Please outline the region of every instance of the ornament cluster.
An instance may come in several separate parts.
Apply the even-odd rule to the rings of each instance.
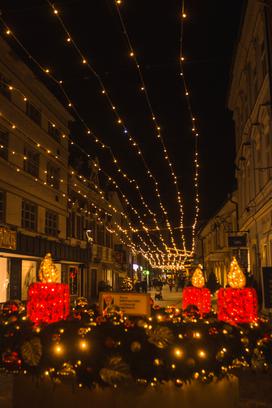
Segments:
[[[204,382],[210,382],[214,377],[221,378],[235,370],[246,367],[255,370],[263,370],[272,365],[272,328],[270,322],[262,320],[251,324],[233,325],[218,320],[214,314],[200,315],[197,308],[189,307],[184,311],[175,308],[153,309],[151,317],[145,318],[129,318],[114,312],[102,317],[94,306],[89,305],[80,297],[68,318],[54,323],[37,325],[27,318],[23,304],[10,302],[5,305],[0,317],[0,365],[2,370],[13,373],[24,372],[41,378],[45,377],[57,382],[73,382],[80,387],[103,386],[117,387],[133,383],[155,386],[161,382],[171,380],[178,386],[187,381],[195,379]]]

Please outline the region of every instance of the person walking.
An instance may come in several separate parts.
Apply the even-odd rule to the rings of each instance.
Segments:
[[[172,287],[173,289],[174,284],[172,279],[169,279],[168,283],[170,292],[172,292]]]

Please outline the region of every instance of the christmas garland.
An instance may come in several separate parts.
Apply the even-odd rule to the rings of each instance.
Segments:
[[[46,376],[57,382],[75,381],[79,386],[91,387],[97,385],[119,387],[134,382],[144,385],[153,385],[170,380],[178,386],[187,381],[197,379],[203,382],[211,382],[214,377],[221,378],[236,370],[246,367],[261,371],[272,365],[272,333],[271,324],[263,319],[251,324],[231,325],[217,320],[213,313],[200,318],[195,309],[190,306],[183,314],[176,308],[154,309],[150,318],[126,318],[116,308],[111,310],[107,316],[99,316],[96,306],[90,307],[84,302],[79,302],[67,320],[36,327],[26,316],[25,310],[21,303],[10,302],[5,305],[0,315],[0,366],[3,371],[15,373],[27,373],[40,377]]]

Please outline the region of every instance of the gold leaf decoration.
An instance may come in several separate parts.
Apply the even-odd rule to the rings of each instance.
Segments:
[[[59,375],[66,377],[71,376],[75,376],[76,374],[76,372],[73,367],[70,363],[64,363],[61,370],[59,371]]]
[[[109,360],[106,366],[107,367],[102,368],[99,373],[102,380],[108,384],[113,385],[131,381],[133,379],[132,378],[128,364],[124,362],[121,356],[112,356]]]
[[[42,347],[41,342],[39,337],[35,337],[30,340],[23,343],[21,347],[21,352],[24,362],[31,366],[36,366],[39,364],[42,354]]]
[[[149,332],[149,334],[148,341],[153,344],[157,347],[162,349],[163,348],[167,347],[168,345],[173,344],[175,339],[173,333],[168,327],[164,326],[160,326]]]
[[[138,352],[140,351],[142,347],[141,348],[141,343],[137,341],[133,341],[130,346],[131,351],[134,352]]]

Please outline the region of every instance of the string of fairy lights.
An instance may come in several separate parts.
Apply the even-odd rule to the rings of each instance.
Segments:
[[[71,34],[60,15],[59,10],[48,0],[47,1],[52,9],[54,14],[57,18],[61,25],[65,33],[66,37],[68,41],[74,48],[77,53],[85,66],[95,77],[98,81],[99,85],[101,88],[101,93],[104,95],[109,107],[114,114],[115,119],[116,123],[122,127],[124,133],[127,137],[132,149],[135,153],[142,161],[147,173],[147,175],[151,181],[152,181],[156,196],[158,200],[162,215],[165,220],[167,226],[170,234],[170,238],[174,249],[177,249],[168,216],[168,213],[163,203],[162,204],[161,194],[159,188],[159,184],[150,169],[145,159],[142,151],[139,145],[126,126],[124,118],[122,118],[119,112],[110,95],[110,91],[106,87],[101,77],[98,73],[93,67],[83,53]],[[130,53],[130,57],[134,55],[133,53]],[[160,128],[158,125],[157,132]]]
[[[147,104],[151,114],[152,122],[154,124],[157,136],[163,148],[164,157],[169,166],[177,194],[177,199],[180,211],[180,232],[184,250],[186,251],[185,239],[183,229],[183,219],[184,217],[181,196],[178,186],[178,179],[175,173],[173,165],[170,160],[168,152],[161,131],[157,118],[154,112],[141,69],[135,52],[119,8],[121,1],[115,1],[116,8],[118,13],[124,34],[127,40],[128,46],[130,51],[129,55],[134,60],[140,80],[140,89],[145,96]],[[82,62],[88,67],[98,80],[102,90],[101,92],[106,96],[110,106],[114,111],[117,122],[123,126],[124,133],[128,135],[129,139],[134,147],[138,149],[138,153],[141,157],[147,170],[147,174],[154,180],[156,193],[160,199],[160,194],[157,187],[158,183],[150,171],[143,156],[142,152],[134,138],[129,133],[123,121],[115,107],[109,93],[97,71],[92,66],[84,56],[79,47],[72,37],[59,13],[59,12],[51,2],[47,0],[53,11],[59,21],[67,36],[67,41],[73,45],[82,59]],[[197,224],[199,212],[199,204],[198,181],[199,172],[198,153],[198,145],[197,141],[198,133],[196,129],[195,118],[192,113],[192,110],[189,98],[188,86],[186,84],[183,71],[182,62],[184,58],[182,55],[182,46],[183,36],[181,36],[180,56],[179,60],[184,83],[185,93],[192,122],[192,131],[196,137],[195,140],[195,151],[194,158],[195,172],[194,176],[195,198],[195,218],[192,227],[192,246],[191,253],[193,255],[195,247],[195,229]],[[172,230],[168,219],[166,218],[167,225],[170,231],[172,243],[176,250],[176,246],[173,240]],[[186,17],[186,14],[184,10],[184,3],[183,1],[182,10],[182,19]],[[161,202],[160,203],[161,208],[165,215],[166,215],[165,209]],[[181,33],[183,33],[183,23],[180,25],[182,26]]]
[[[179,206],[180,220],[180,235],[181,241],[183,245],[184,250],[186,251],[186,243],[184,233],[184,227],[183,223],[184,215],[181,194],[179,190],[178,183],[178,178],[174,169],[174,166],[171,161],[169,155],[162,133],[160,125],[151,103],[151,99],[148,92],[148,88],[145,81],[144,76],[130,37],[120,9],[121,2],[115,1],[116,10],[121,24],[123,34],[124,34],[128,47],[130,56],[134,62],[136,67],[140,84],[140,90],[145,97],[146,103],[149,110],[151,116],[151,120],[157,137],[156,138],[160,143],[162,147],[163,151],[164,158],[170,170],[174,186],[177,196],[177,201]]]
[[[60,156],[55,156],[53,152],[36,141],[30,136],[12,122],[10,122],[1,112],[1,116],[8,124],[8,126],[15,130],[19,131],[24,135],[23,140],[27,139],[32,141],[33,145],[44,151],[48,155],[55,159],[60,159]],[[139,221],[143,228],[141,229],[137,229],[133,228],[128,216],[123,211],[119,213],[126,219],[129,226],[129,232],[135,233],[144,232],[148,234],[150,230],[145,225],[141,219],[136,209],[132,207],[134,211],[139,217]],[[111,211],[118,212],[116,208],[106,200],[102,190],[92,180],[92,184],[101,198],[109,208]],[[151,257],[152,264],[154,262],[152,254],[152,250],[143,239],[140,235],[139,237],[142,243],[147,247],[147,251],[139,250],[145,258]],[[14,86],[9,84],[9,92],[10,91],[17,91],[25,102],[28,100],[24,93]],[[20,156],[25,161],[29,159],[26,153],[22,154],[10,149],[11,154]],[[163,253],[150,238],[152,244],[156,251],[155,253],[158,262],[160,259],[158,255]],[[84,183],[88,182],[86,178],[72,170],[70,175],[75,175]],[[35,181],[54,188],[54,184],[50,184],[50,182],[40,180],[39,178],[35,177]],[[57,181],[63,185],[65,184],[65,180],[61,178],[57,179],[56,177],[51,176],[52,182]],[[91,203],[92,206],[96,207],[97,211],[103,211],[107,215],[113,215],[110,213],[106,212],[105,208],[101,209],[92,202]],[[125,235],[128,232],[122,228],[115,222],[117,229],[122,231]],[[75,191],[84,198],[88,198],[86,194],[79,190]],[[76,188],[80,188],[77,183],[73,183],[69,186]],[[83,208],[79,210],[89,214],[91,213]],[[128,205],[131,205],[122,191],[122,197],[126,198]],[[19,173],[22,169],[16,166],[16,171]],[[66,138],[70,141],[69,137],[64,134],[61,137]],[[103,171],[99,165],[95,164],[98,167],[99,171]],[[68,200],[73,205],[77,204],[71,201],[69,197]],[[4,145],[0,145],[0,149],[4,149]],[[101,222],[101,218],[97,217],[97,221]],[[67,197],[65,193],[62,193],[63,197]],[[8,84],[3,81],[0,81],[6,85]],[[169,262],[171,257],[167,256]],[[121,238],[119,234],[117,238]],[[111,179],[112,181],[112,177],[108,176]],[[157,228],[153,230],[157,231]],[[95,213],[94,215],[99,215]]]
[[[150,210],[141,193],[140,188],[135,179],[130,179],[126,173],[119,167],[117,159],[112,152],[111,147],[106,145],[99,139],[93,133],[82,118],[63,87],[63,82],[58,80],[53,76],[48,68],[42,67],[39,63],[22,44],[8,27],[1,16],[1,20],[6,30],[6,35],[12,36],[23,49],[31,60],[44,72],[51,77],[52,80],[59,85],[68,103],[68,107],[72,108],[76,115],[87,130],[87,134],[93,136],[97,144],[103,149],[107,148],[112,155],[113,161],[116,165],[118,173],[131,184],[135,184],[136,189],[140,196],[142,203],[149,214],[153,216],[153,221],[156,226],[156,229],[149,228],[141,221],[142,229],[137,228],[131,231],[136,232],[143,231],[147,232],[152,230],[159,231],[160,229],[154,212]],[[183,208],[181,202],[181,198],[177,183],[177,179],[165,145],[164,140],[160,133],[160,128],[153,110],[141,70],[131,44],[126,30],[127,39],[130,46],[131,54],[136,64],[141,82],[141,89],[144,93],[149,107],[152,114],[152,119],[156,128],[160,135],[158,137],[164,149],[165,159],[168,163],[169,167],[172,171],[172,175],[177,189],[177,193],[181,216],[179,229],[183,239],[183,245],[184,249],[183,253],[187,258],[188,254],[185,248],[185,242],[183,230]],[[168,260],[172,258],[174,262],[181,261],[181,252],[176,246],[174,241],[172,228],[167,217],[168,214],[161,201],[157,182],[150,170],[146,167],[148,176],[155,182],[157,196],[160,202],[160,207],[166,217],[166,223],[171,236],[171,242],[175,251],[174,256],[172,249],[166,245],[161,234],[160,235],[165,248]],[[195,230],[199,209],[198,182],[199,170],[197,144],[197,138],[198,134],[195,125],[195,119],[192,113],[189,97],[187,99],[193,126],[192,131],[196,137],[195,160],[195,173],[194,182],[196,194],[196,207],[195,220],[192,227],[193,241],[192,248],[190,255],[194,253],[195,239]],[[138,154],[145,163],[145,160],[139,146],[128,132],[128,131],[111,100],[109,93],[106,89],[100,77],[84,57],[81,62],[88,66],[95,74],[99,82],[102,89],[101,93],[106,95],[113,111],[117,118],[117,123],[123,126],[124,133],[128,134],[129,139],[134,147],[136,147]],[[48,1],[54,13],[62,24],[67,33],[67,42],[71,42],[83,58],[83,55],[71,36],[59,15],[59,11]],[[182,63],[184,56],[180,57],[181,77],[183,78],[186,96],[189,94],[187,86],[184,77]],[[182,55],[182,40],[183,36],[181,34],[181,40],[180,55]],[[182,17],[185,18],[184,7],[183,1],[182,13]],[[117,8],[119,14],[123,23],[119,8]],[[116,5],[121,4],[117,0]],[[136,209],[135,214],[139,215]],[[161,249],[159,252],[163,255]],[[123,198],[126,196],[122,193]],[[131,224],[128,225],[131,229]],[[154,243],[151,244],[155,247]]]
[[[180,28],[180,42],[179,63],[180,69],[179,76],[181,79],[183,84],[183,88],[185,93],[188,110],[190,116],[192,129],[192,133],[195,139],[194,165],[194,175],[193,179],[194,181],[195,203],[195,213],[194,220],[192,226],[192,239],[191,254],[195,253],[196,247],[196,240],[195,233],[199,216],[200,209],[199,190],[199,153],[198,144],[199,132],[197,129],[196,118],[193,112],[192,106],[191,104],[189,88],[185,78],[184,70],[183,65],[185,59],[183,51],[183,43],[184,35],[183,37],[184,29],[184,22],[187,17],[185,9],[185,0],[182,0],[181,12],[180,21],[181,21]]]
[[[148,233],[149,229],[142,220],[138,212],[132,205],[126,196],[112,177],[111,177],[104,171],[102,169],[97,163],[94,163],[98,170],[104,173],[107,177],[119,190],[123,199],[124,199],[128,207],[132,209],[142,227],[142,231]],[[10,91],[18,91],[22,97],[24,101],[28,100],[25,95],[25,94],[21,92],[18,88],[9,84],[9,85],[3,81],[0,81],[2,83],[8,87]],[[78,145],[69,139],[69,137],[64,134],[62,134],[63,139],[67,138],[70,143],[76,145],[80,150],[83,153],[89,157],[83,149]],[[139,228],[137,229],[133,228],[130,223],[128,218],[124,212],[120,213],[125,217],[129,224],[133,233],[139,232]],[[152,244],[155,248],[157,252],[162,253],[159,247],[152,241],[151,237],[149,237]],[[40,148],[42,146],[38,142],[32,139],[34,145]],[[94,187],[98,190],[99,194],[103,193],[99,187],[93,183]],[[77,176],[84,181],[82,182],[86,182],[86,178],[81,175]],[[49,148],[44,148],[44,151],[49,154],[50,152]],[[15,125],[11,123],[8,123],[13,129]],[[24,154],[24,160],[27,160],[27,156]],[[157,231],[158,227],[152,230]],[[78,187],[75,183],[73,187]],[[57,159],[59,156],[53,156]],[[11,153],[15,154],[15,150]],[[167,248],[166,244],[164,243],[165,247]],[[72,171],[72,173],[73,174],[76,172]],[[63,180],[59,180],[62,182],[63,184]],[[163,237],[162,238],[163,241]]]
[[[154,212],[152,212],[145,201],[140,189],[139,185],[137,184],[135,179],[130,179],[127,174],[123,172],[121,168],[119,167],[118,162],[112,151],[110,147],[104,144],[102,141],[92,134],[89,128],[82,117],[80,115],[76,108],[72,104],[70,99],[62,87],[62,91],[66,98],[68,102],[68,106],[71,107],[73,106],[73,109],[77,117],[81,122],[87,130],[87,134],[93,136],[96,143],[103,149],[107,148],[110,152],[113,162],[117,167],[118,173],[122,175],[124,179],[125,179],[130,183],[134,184],[137,192],[145,209],[149,212],[149,214],[153,216],[153,221],[159,231],[159,226]],[[51,77],[54,82],[58,84],[62,82],[57,80],[48,70],[43,68],[20,42],[6,25],[6,35],[13,35],[16,41],[23,49],[27,53],[28,57],[32,59],[41,70]],[[167,250],[167,247],[161,234],[160,233],[160,238],[162,241],[166,250]],[[111,179],[114,185],[117,186],[114,182],[112,178]],[[74,142],[71,143],[74,144]]]

